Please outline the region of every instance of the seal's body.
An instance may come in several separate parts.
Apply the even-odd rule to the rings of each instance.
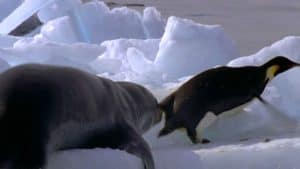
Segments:
[[[264,102],[264,100],[260,97],[267,83],[278,74],[300,64],[298,64],[283,57],[276,57],[265,64],[261,66],[229,67],[221,67],[210,69],[199,74],[194,77],[181,86],[177,91],[168,96],[160,103],[160,107],[166,112],[166,123],[164,128],[160,131],[159,136],[162,136],[170,133],[177,128],[185,128],[189,137],[193,143],[199,142],[196,133],[197,126],[202,123],[202,119],[206,119],[205,116],[209,113],[215,116],[223,115],[229,113],[230,115],[232,111],[236,111],[256,98]],[[211,125],[207,123],[202,126],[206,127]]]
[[[45,164],[46,157],[49,152],[74,148],[84,148],[107,147],[122,149],[139,157],[143,160],[145,168],[150,169],[154,169],[154,162],[149,148],[147,144],[141,136],[148,129],[159,121],[161,117],[157,102],[153,95],[144,88],[136,84],[125,82],[116,82],[72,68],[33,64],[28,64],[15,67],[5,72],[0,75],[0,131],[1,135],[0,144],[0,164],[8,166],[9,169],[37,169],[43,167]]]

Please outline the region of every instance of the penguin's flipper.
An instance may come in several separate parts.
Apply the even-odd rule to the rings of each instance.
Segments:
[[[269,105],[271,104],[260,96],[256,96],[256,97],[259,101],[265,105]]]
[[[144,168],[147,169],[155,169],[155,166],[152,154],[150,150],[150,148],[147,143],[137,131],[132,127],[129,124],[123,123],[110,127],[108,127],[105,130],[101,129],[90,134],[80,145],[76,146],[76,148],[97,148],[95,147],[102,148],[106,148],[108,147],[114,149],[118,149],[123,150],[140,158],[143,162]]]

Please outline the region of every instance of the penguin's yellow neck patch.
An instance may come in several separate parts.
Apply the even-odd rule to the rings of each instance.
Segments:
[[[267,69],[266,74],[266,80],[269,79],[267,80],[272,80],[274,77],[277,71],[279,70],[280,66],[278,65],[273,65]]]

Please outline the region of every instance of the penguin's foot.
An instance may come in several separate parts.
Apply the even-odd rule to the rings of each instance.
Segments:
[[[248,138],[243,138],[238,141],[244,142],[242,141],[248,141],[250,139]]]
[[[271,139],[270,138],[266,138],[262,141],[266,143],[271,141]]]
[[[204,138],[201,140],[201,144],[207,144],[211,142],[209,139]]]

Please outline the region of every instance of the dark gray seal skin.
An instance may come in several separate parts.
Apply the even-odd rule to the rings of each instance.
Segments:
[[[72,68],[34,64],[27,64],[12,68],[0,74],[0,131],[1,135],[0,144],[0,168],[17,169],[38,169],[44,167],[46,164],[47,155],[54,151],[78,148],[88,148],[107,147],[120,149],[137,156],[141,158],[146,169],[154,169],[155,167],[152,155],[148,145],[141,135],[152,126],[161,120],[161,113],[158,107],[157,101],[151,93],[143,87],[133,83],[125,82],[114,82],[110,80]]]

